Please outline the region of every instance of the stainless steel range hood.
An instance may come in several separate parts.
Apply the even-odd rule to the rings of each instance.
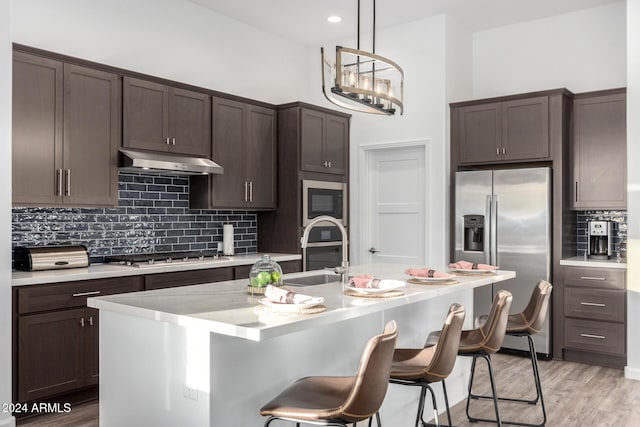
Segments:
[[[225,170],[221,166],[209,159],[200,157],[181,155],[140,150],[125,148],[127,149],[120,149],[120,170],[140,172],[144,171],[157,172],[166,174],[191,175],[222,174]]]

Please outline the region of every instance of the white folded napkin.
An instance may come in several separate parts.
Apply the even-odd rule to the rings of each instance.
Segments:
[[[268,285],[265,291],[265,297],[273,302],[285,304],[305,305],[314,304],[319,304],[325,301],[323,297],[314,297],[293,292],[289,290],[273,286],[274,285]]]
[[[405,285],[405,282],[397,280],[383,279],[377,279],[370,275],[362,275],[350,278],[350,285],[357,288],[369,288],[386,290],[390,290],[406,286]]]

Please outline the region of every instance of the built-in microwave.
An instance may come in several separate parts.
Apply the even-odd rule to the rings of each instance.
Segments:
[[[343,226],[347,226],[347,183],[309,180],[303,180],[302,213],[302,224],[305,228],[310,221],[316,217],[324,215],[332,216],[341,222]]]

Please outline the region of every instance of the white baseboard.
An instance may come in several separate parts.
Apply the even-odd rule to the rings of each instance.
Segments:
[[[6,419],[0,419],[0,427],[16,427],[15,417],[11,416]]]
[[[640,380],[640,369],[638,368],[632,368],[628,366],[626,366],[624,371],[625,377],[626,379],[639,380]]]

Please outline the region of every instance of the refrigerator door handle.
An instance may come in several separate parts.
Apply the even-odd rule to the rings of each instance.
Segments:
[[[491,229],[490,246],[491,257],[490,264],[493,265],[498,266],[497,251],[498,244],[497,243],[497,232],[498,226],[497,222],[498,214],[498,196],[493,194],[492,198],[492,202],[490,224]]]
[[[486,195],[486,201],[485,216],[488,224],[485,224],[483,237],[484,241],[483,249],[484,251],[485,263],[491,264],[491,239],[492,233],[491,229],[492,225],[492,195]]]

